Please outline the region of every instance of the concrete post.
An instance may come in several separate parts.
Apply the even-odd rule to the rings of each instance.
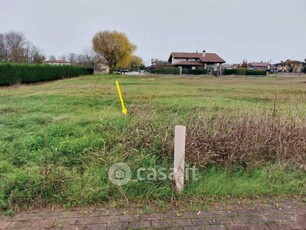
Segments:
[[[182,70],[183,70],[182,66],[179,66],[179,72],[180,70],[179,75],[182,75]]]
[[[186,127],[184,126],[175,126],[175,136],[174,145],[175,143],[174,150],[174,174],[175,184],[178,191],[182,191],[184,187],[184,180],[185,160],[185,147],[186,131]]]

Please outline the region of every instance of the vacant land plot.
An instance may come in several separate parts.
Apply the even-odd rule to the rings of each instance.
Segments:
[[[242,197],[252,197],[272,195],[305,195],[305,179],[306,143],[306,79],[294,77],[276,77],[248,78],[244,77],[204,78],[93,76],[86,76],[75,79],[63,80],[42,84],[0,88],[0,206],[1,210],[32,206],[38,206],[54,203],[70,206],[103,202],[118,202],[122,201],[141,202],[156,200],[165,201],[190,199],[205,200],[217,198]],[[127,185],[120,187],[112,184],[108,178],[108,170],[111,165],[118,162],[124,162],[130,165],[134,176],[138,167],[171,167],[173,156],[173,127],[178,124],[187,125],[187,163],[198,167],[197,180],[189,180],[183,193],[175,194],[171,180],[138,181],[132,179]],[[119,80],[128,111],[127,116],[123,116],[114,80]]]

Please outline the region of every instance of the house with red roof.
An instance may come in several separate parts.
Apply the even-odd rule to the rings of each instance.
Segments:
[[[252,62],[248,63],[248,69],[252,70],[267,71],[273,69],[270,67],[272,67],[271,63],[267,62]]]
[[[196,53],[178,52],[172,52],[169,57],[168,61],[169,65],[183,69],[199,69],[203,68],[208,70],[208,72],[216,72],[216,71],[220,72],[221,70],[221,65],[225,63],[225,60],[221,58],[218,54],[214,53],[206,53],[206,51],[201,52],[203,53],[194,52]]]

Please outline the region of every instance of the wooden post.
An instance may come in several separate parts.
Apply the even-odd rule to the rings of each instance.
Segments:
[[[185,159],[185,147],[186,131],[186,127],[184,126],[175,126],[175,136],[174,145],[175,143],[174,150],[174,174],[175,184],[178,191],[182,191],[184,187],[184,179]]]

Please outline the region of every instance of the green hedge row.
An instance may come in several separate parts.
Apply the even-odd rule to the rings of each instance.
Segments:
[[[242,68],[240,69],[225,69],[224,71],[224,75],[266,75],[266,71],[253,70],[249,70]]]
[[[192,75],[203,75],[207,74],[207,70],[205,69],[183,69],[183,74]]]
[[[59,79],[77,77],[81,75],[89,75],[93,74],[93,69],[75,66],[66,66],[46,65],[22,64],[0,63],[0,86],[7,86],[19,83],[33,83],[37,82],[55,80]]]
[[[164,74],[179,75],[180,73],[180,72],[179,68],[171,67],[166,67],[162,68],[159,68],[153,69],[152,68],[151,73],[156,74]]]
[[[171,67],[165,67],[163,68],[152,69],[151,72],[151,73],[156,74],[165,74],[178,75],[180,74],[180,70],[179,68]],[[182,72],[182,74],[191,75],[200,75],[207,74],[207,70],[203,69],[183,69]]]

